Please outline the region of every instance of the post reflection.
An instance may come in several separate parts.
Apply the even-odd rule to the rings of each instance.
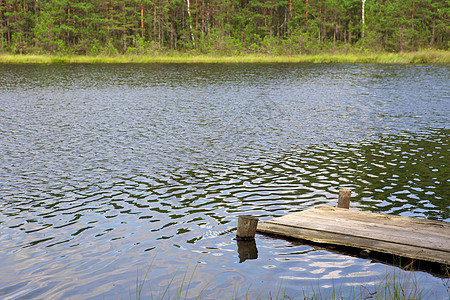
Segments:
[[[238,240],[237,242],[239,258],[239,263],[241,263],[249,259],[257,259],[258,257],[258,251],[257,249],[255,240],[251,240]]]

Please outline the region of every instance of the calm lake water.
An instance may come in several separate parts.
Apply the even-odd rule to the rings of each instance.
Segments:
[[[449,147],[450,119],[450,67],[429,65],[313,64],[127,64],[121,65],[0,65],[0,299],[135,299],[137,281],[146,278],[142,288],[143,299],[175,297],[179,289],[186,298],[201,296],[210,299],[276,297],[277,293],[300,297],[319,290],[323,297],[332,293],[333,287],[347,294],[360,293],[361,284],[372,292],[382,279],[393,275],[406,281],[411,292],[416,285],[427,299],[449,299],[449,281],[423,272],[407,272],[388,265],[296,242],[256,235],[258,258],[240,262],[237,243],[234,239],[238,215],[251,214],[263,220],[323,204],[336,206],[339,187],[353,189],[352,208],[362,210],[450,222]]]

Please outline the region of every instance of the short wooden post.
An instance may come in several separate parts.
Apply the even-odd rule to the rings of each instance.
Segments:
[[[344,208],[349,209],[350,203],[351,194],[351,190],[347,189],[340,189],[339,192],[338,204],[338,208]]]
[[[258,222],[258,218],[250,216],[244,215],[242,215],[238,217],[238,223],[236,237],[237,240],[250,240],[254,239]]]

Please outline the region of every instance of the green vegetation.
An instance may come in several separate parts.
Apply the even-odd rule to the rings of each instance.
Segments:
[[[399,300],[414,299],[418,300],[423,299],[433,299],[432,293],[432,289],[425,289],[421,288],[414,271],[404,272],[396,270],[387,273],[379,279],[378,283],[355,285],[353,283],[351,288],[344,289],[344,286],[334,286],[330,289],[324,289],[319,286],[308,291],[299,291],[298,295],[288,295],[285,289],[281,285],[274,291],[263,289],[259,291],[242,290],[237,286],[227,294],[223,294],[223,299],[294,299],[317,300],[361,299],[369,299],[380,300],[388,299]],[[177,274],[172,277],[165,288],[154,295],[148,280],[149,268],[143,278],[137,277],[135,299],[140,300],[147,299],[143,296],[143,292],[150,290],[151,298],[152,299],[171,299],[188,299],[189,290],[197,267],[197,265],[189,277],[189,281],[187,281],[188,269],[183,273],[182,278],[178,278],[179,287],[172,286],[176,280]],[[203,295],[212,284],[213,280],[221,274],[219,274],[210,279],[202,288],[196,299],[202,299]],[[442,283],[445,288],[448,287],[449,281],[448,269],[446,279],[442,279]],[[404,271],[410,269],[411,265],[405,267]],[[450,290],[448,290],[448,296],[450,296]],[[171,296],[171,292],[176,294]]]
[[[189,53],[181,53],[169,55],[158,55],[154,56],[142,55],[125,55],[103,56],[68,55],[64,56],[54,55],[14,55],[8,54],[0,55],[0,63],[42,63],[46,64],[55,63],[157,63],[394,63],[398,64],[415,63],[433,63],[446,64],[450,63],[450,51],[428,50],[424,51],[401,53],[369,53],[337,54],[326,53],[313,55],[280,56],[258,55],[253,54],[234,56],[204,55],[189,55]]]
[[[107,57],[122,54],[128,58],[143,55],[143,60],[166,60],[168,55],[173,60],[173,51],[194,55],[199,60],[213,61],[217,57],[227,56],[238,57],[249,55],[279,56],[295,61],[302,60],[297,55],[314,55],[307,60],[323,59],[319,53],[352,53],[356,49],[373,53],[382,52],[409,52],[424,49],[449,50],[450,10],[447,0],[406,0],[398,1],[376,0],[224,0],[72,0],[0,0],[0,53],[19,54],[57,54],[65,60],[64,55],[79,55]],[[377,54],[367,55],[369,61],[377,61]],[[345,55],[343,61],[351,60],[352,55]],[[341,60],[332,55],[331,61]],[[207,58],[198,58],[207,53]]]

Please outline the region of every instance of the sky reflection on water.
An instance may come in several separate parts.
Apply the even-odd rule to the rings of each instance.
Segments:
[[[150,271],[144,295],[157,295],[173,280],[172,296],[183,281],[184,275],[193,276],[188,294],[215,298],[236,291],[244,293],[274,292],[282,285],[288,295],[298,295],[319,286],[329,290],[334,283],[348,292],[362,284],[372,286],[387,274],[395,274],[397,269],[367,260],[314,247],[257,235],[258,258],[240,263],[234,233],[239,214],[253,214],[263,220],[322,204],[336,206],[339,186],[354,190],[352,208],[449,222],[449,114],[450,108],[449,67],[443,66],[266,64],[254,65],[200,65],[0,65],[0,142],[0,229],[0,270],[0,295],[11,298],[87,299],[129,297],[134,294],[137,275]],[[447,295],[448,282],[425,273],[400,272],[411,277],[426,290],[432,289],[438,299]]]

